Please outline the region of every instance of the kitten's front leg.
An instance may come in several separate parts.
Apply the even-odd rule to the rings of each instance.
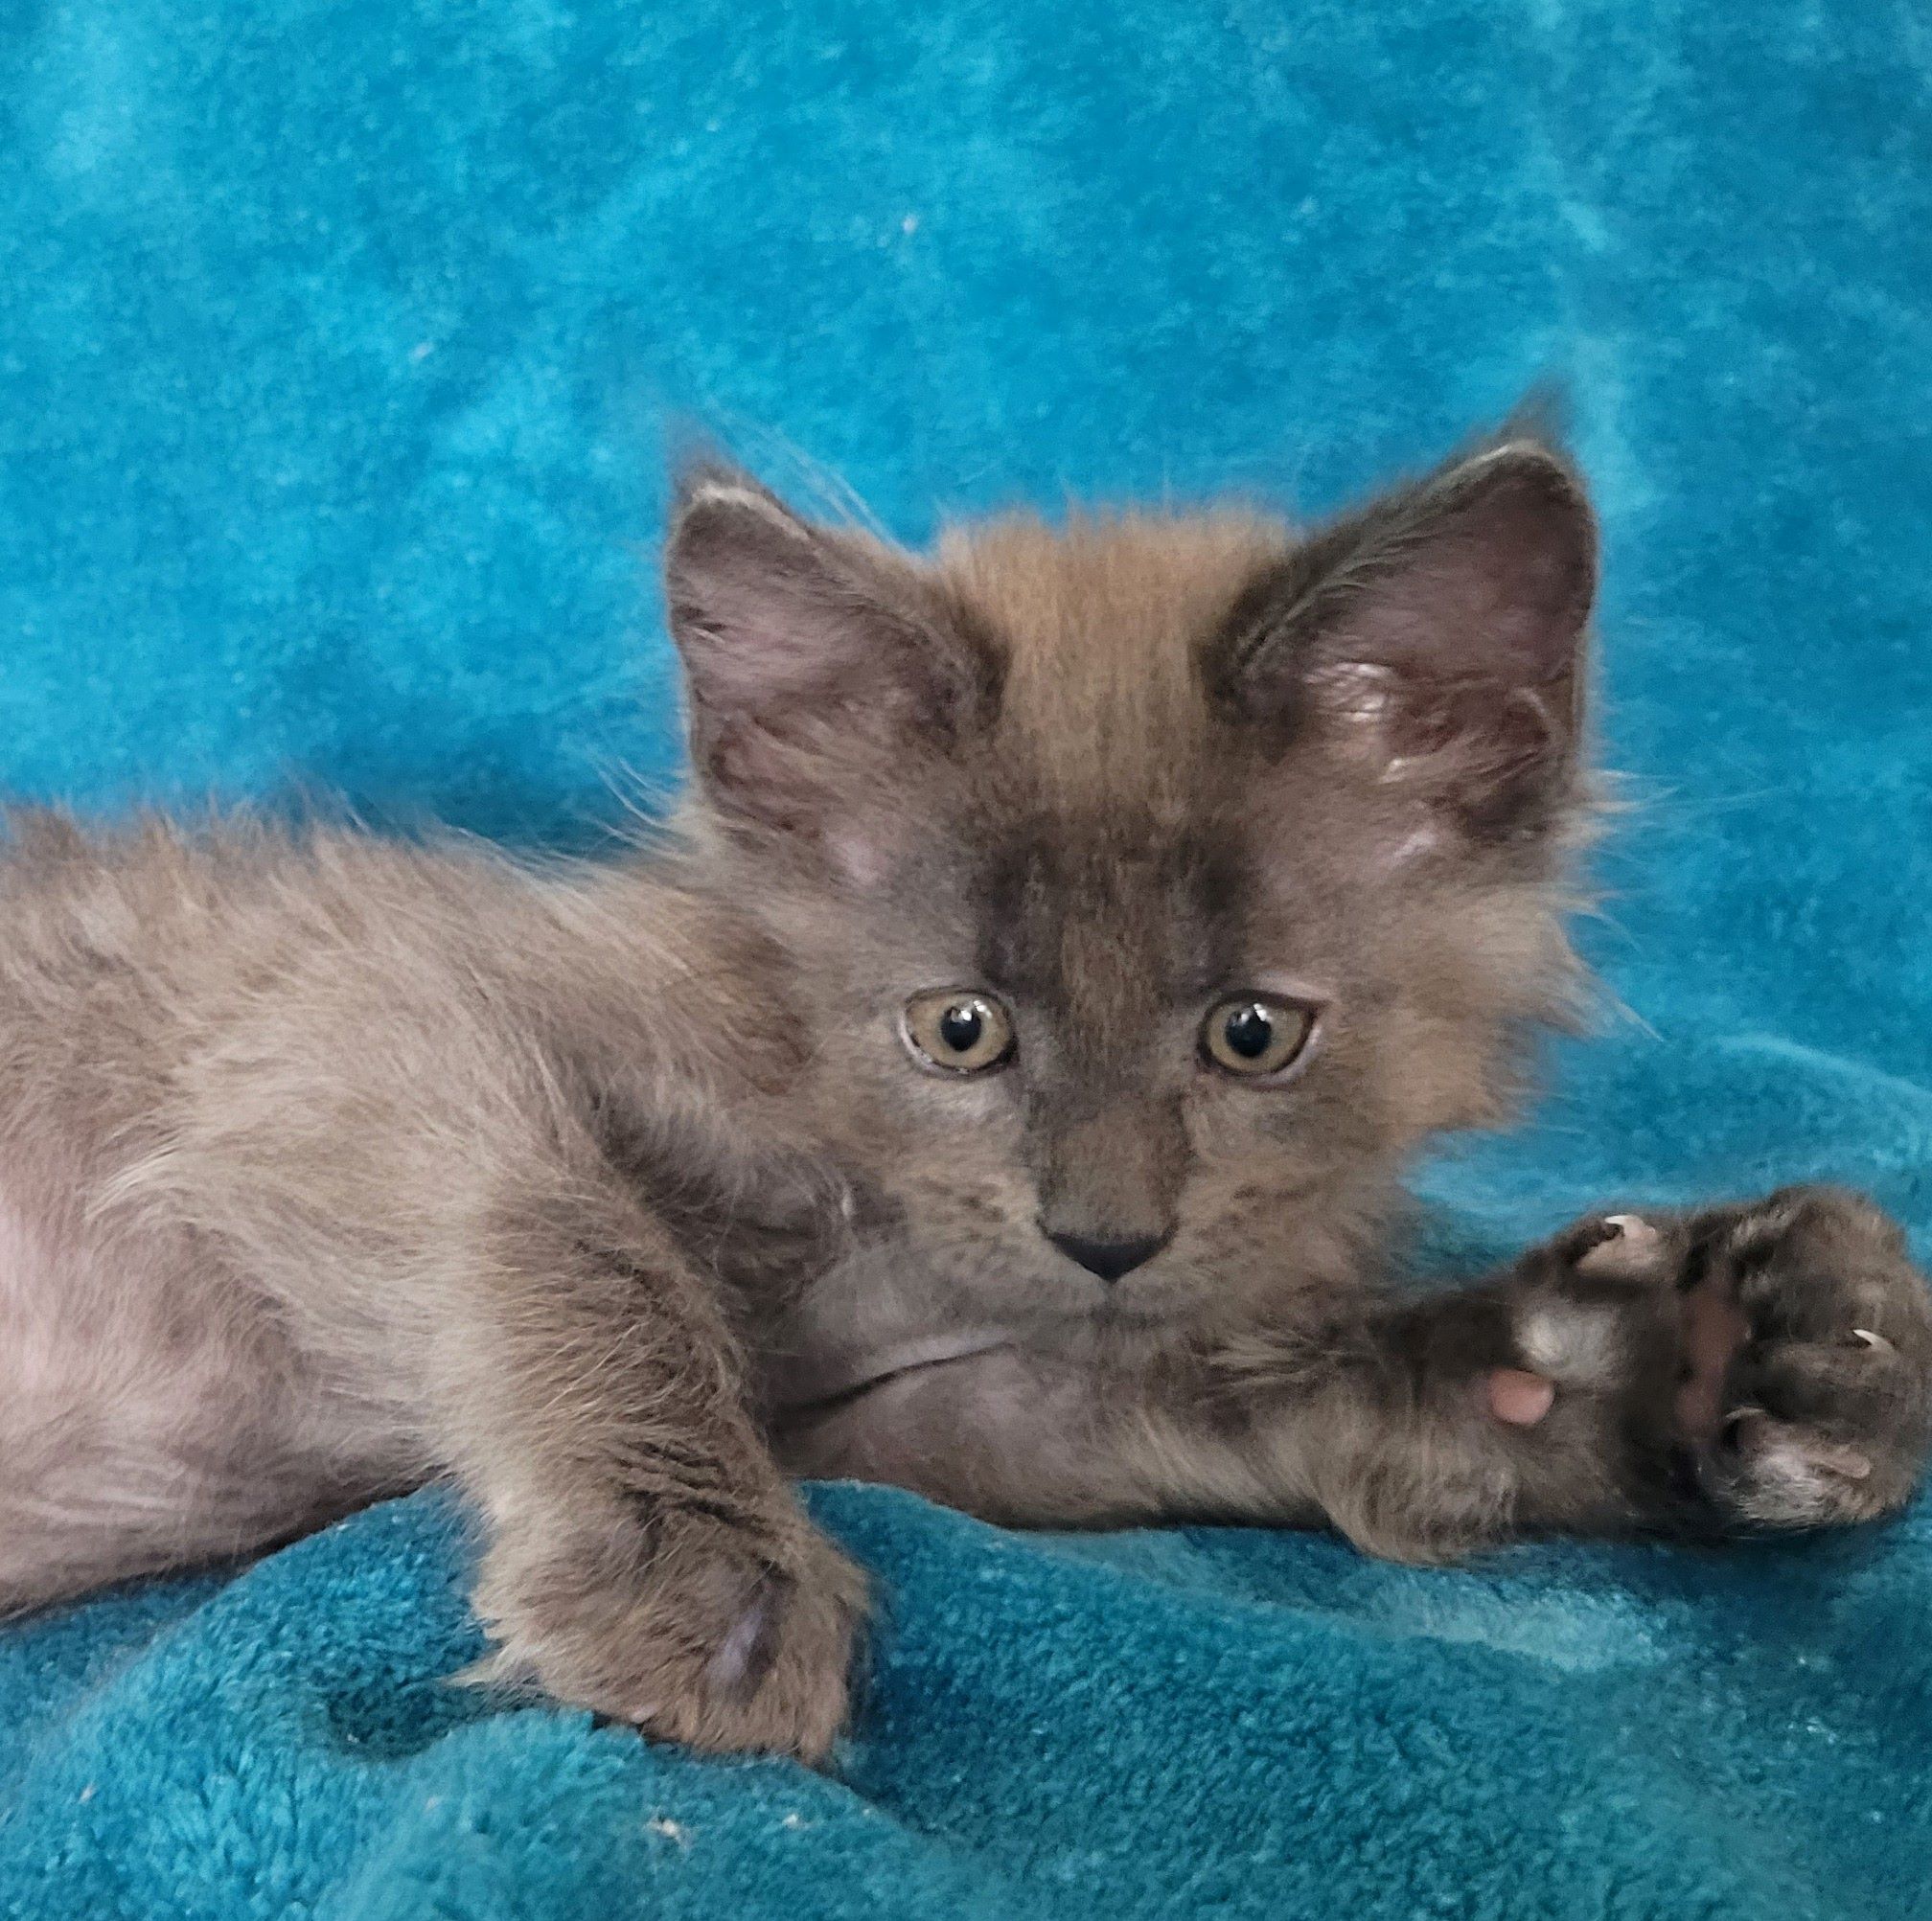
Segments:
[[[1390,1308],[1336,1348],[1337,1378],[1309,1400],[1308,1452],[1319,1500],[1333,1521],[1367,1549],[1402,1559],[1439,1560],[1517,1532],[1667,1530],[1705,1535],[1855,1522],[1897,1511],[1913,1494],[1932,1444],[1932,1300],[1896,1225],[1863,1197],[1831,1187],[1788,1188],[1760,1201],[1690,1213],[1597,1216],[1576,1223],[1486,1286]]]
[[[1528,1531],[1725,1533],[1875,1519],[1910,1498],[1932,1442],[1932,1303],[1894,1224],[1867,1201],[1837,1189],[1790,1189],[1758,1203],[1679,1216],[1598,1216],[1578,1223],[1484,1286],[1419,1297],[1342,1298],[1201,1351],[1092,1367],[1006,1348],[910,1373],[828,1408],[798,1413],[781,1429],[782,1453],[794,1471],[893,1480],[996,1520],[1046,1526],[1188,1518],[1332,1524],[1371,1554],[1438,1563]]]
[[[582,1180],[500,1194],[470,1249],[465,1306],[436,1328],[431,1442],[482,1507],[490,1532],[474,1601],[498,1646],[479,1678],[536,1681],[555,1696],[701,1749],[822,1755],[844,1719],[851,1643],[863,1608],[863,1577],[806,1519],[748,1415],[742,1369],[714,1291],[621,1193],[586,1196]]]

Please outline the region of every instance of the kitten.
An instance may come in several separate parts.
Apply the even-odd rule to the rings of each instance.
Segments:
[[[667,606],[687,672],[694,791],[661,848],[612,866],[525,866],[471,844],[418,847],[235,822],[86,834],[58,816],[22,817],[0,876],[0,1613],[278,1540],[437,1475],[464,1489],[487,1533],[475,1599],[498,1649],[488,1670],[702,1748],[822,1754],[840,1724],[864,1581],[800,1511],[787,1472],[864,1473],[1013,1521],[1087,1522],[1187,1515],[1334,1524],[1371,1551],[1433,1560],[1524,1528],[1813,1524],[1882,1514],[1906,1499],[1927,1447],[1932,1316],[1894,1227],[1859,1199],[1821,1189],[1683,1219],[1593,1218],[1485,1287],[1417,1301],[1383,1290],[1379,1264],[1406,1155],[1434,1132],[1507,1117],[1531,1033],[1575,1006],[1565,862],[1588,813],[1580,734],[1595,531],[1577,476],[1550,449],[1511,440],[1304,536],[1252,515],[998,521],[952,533],[925,559],[805,521],[746,477],[710,470],[686,485],[667,543]]]

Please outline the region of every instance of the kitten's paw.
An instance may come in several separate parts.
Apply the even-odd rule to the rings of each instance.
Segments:
[[[632,1529],[539,1543],[501,1540],[486,1560],[474,1601],[498,1648],[475,1678],[490,1682],[534,1681],[561,1700],[635,1726],[648,1734],[709,1751],[780,1753],[814,1763],[823,1757],[845,1720],[853,1643],[864,1612],[864,1576],[827,1541],[794,1517],[757,1531],[689,1514],[656,1520],[641,1539]]]
[[[1559,1406],[1567,1387],[1615,1395],[1632,1428],[1678,1464],[1697,1503],[1730,1528],[1799,1528],[1866,1521],[1898,1510],[1913,1494],[1932,1445],[1932,1299],[1896,1224],[1867,1199],[1840,1188],[1812,1186],[1784,1189],[1760,1201],[1684,1216],[1617,1216],[1580,1223],[1535,1257],[1516,1333],[1526,1364],[1555,1383]]]

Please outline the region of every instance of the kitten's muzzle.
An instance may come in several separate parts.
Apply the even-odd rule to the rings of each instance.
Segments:
[[[1178,1103],[1110,1084],[1099,1088],[1084,1085],[1046,1088],[1036,1099],[1032,1132],[1039,1155],[1037,1227],[1059,1252],[1106,1284],[1113,1285],[1156,1256],[1174,1237],[1188,1146]]]
[[[1043,1225],[1044,1234],[1060,1251],[1103,1281],[1111,1284],[1137,1269],[1167,1246],[1174,1232],[1171,1226],[1159,1233],[1117,1238],[1096,1238],[1070,1232],[1057,1232]]]

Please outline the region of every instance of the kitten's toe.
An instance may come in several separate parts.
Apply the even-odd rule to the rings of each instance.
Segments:
[[[1736,1408],[1725,1420],[1718,1441],[1698,1451],[1697,1469],[1709,1498],[1737,1522],[1763,1528],[1794,1529],[1845,1523],[1880,1517],[1896,1504],[1896,1497],[1875,1475],[1872,1452],[1815,1429],[1777,1419],[1758,1407]]]
[[[1622,1279],[1664,1280],[1674,1270],[1675,1249],[1671,1233],[1653,1220],[1632,1213],[1618,1213],[1596,1218],[1575,1230],[1570,1255],[1578,1272],[1595,1276]]]

